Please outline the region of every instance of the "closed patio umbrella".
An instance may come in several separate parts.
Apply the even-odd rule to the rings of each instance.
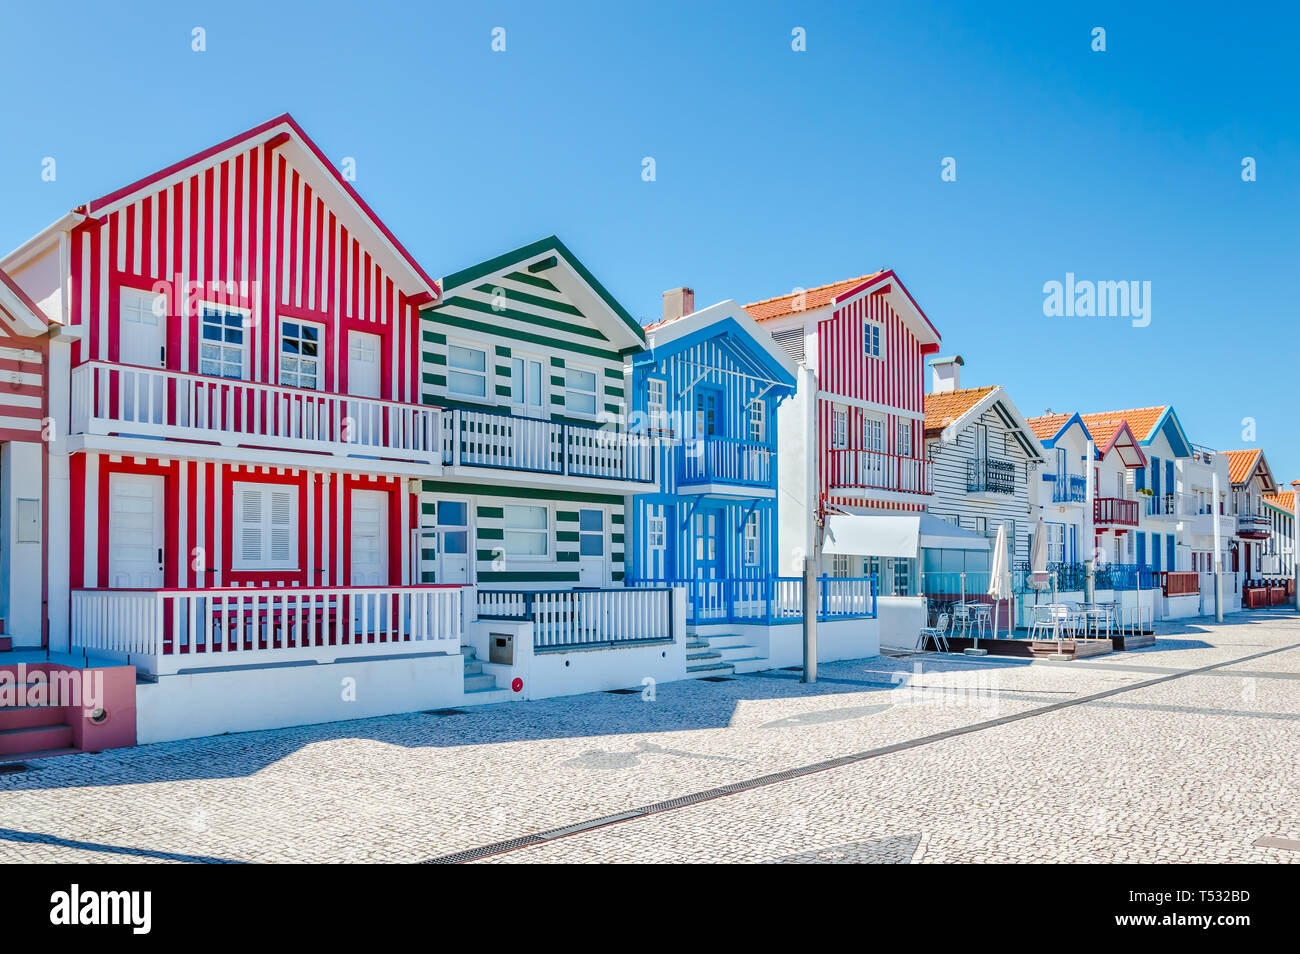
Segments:
[[[1012,600],[1012,585],[1006,525],[1000,524],[993,547],[988,594],[995,600],[995,609],[1002,600]],[[994,636],[997,628],[995,612],[994,619]],[[1010,617],[1009,621],[1008,637],[1010,634]]]
[[[1030,572],[1028,582],[1029,587],[1035,590],[1035,607],[1038,602],[1038,592],[1048,587],[1047,557],[1047,542],[1044,522],[1041,516],[1038,520],[1032,535],[1030,551]]]

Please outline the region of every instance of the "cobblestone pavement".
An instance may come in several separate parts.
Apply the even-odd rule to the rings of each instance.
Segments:
[[[1032,861],[1300,861],[1300,852],[1252,846],[1261,836],[1300,840],[1300,647],[1300,617],[1274,611],[1164,625],[1153,648],[1067,663],[937,656],[870,659],[822,665],[818,684],[806,687],[789,671],[719,681],[660,684],[655,699],[604,693],[529,703],[487,706],[448,716],[415,714],[158,745],[46,760],[27,773],[0,775],[0,861],[418,861],[575,824],[834,758],[900,744],[887,754],[490,856],[488,862],[624,861],[899,862]],[[927,737],[1162,678],[1167,681],[916,744]],[[1222,669],[1178,675],[1226,661]]]

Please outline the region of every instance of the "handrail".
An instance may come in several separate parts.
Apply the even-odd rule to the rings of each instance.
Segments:
[[[830,468],[829,481],[831,486],[855,487],[932,494],[932,464],[928,459],[908,457],[885,452],[854,449],[832,449],[829,459]]]

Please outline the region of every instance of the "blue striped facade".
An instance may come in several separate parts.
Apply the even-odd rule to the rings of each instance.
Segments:
[[[655,347],[653,330],[648,334],[652,349],[634,358],[627,384],[631,431],[657,433],[663,440],[658,454],[659,492],[635,496],[631,509],[632,533],[629,574],[632,580],[759,579],[779,575],[776,489],[777,406],[794,392],[794,382],[735,321],[725,319],[663,346]],[[665,418],[651,420],[648,403],[652,379],[662,383]],[[757,522],[757,544],[746,554],[744,527],[749,519]],[[711,413],[713,440],[702,444],[705,433],[696,424]],[[663,520],[662,546],[657,546],[649,524],[655,517]],[[761,407],[762,430],[757,441],[752,422],[753,405]]]

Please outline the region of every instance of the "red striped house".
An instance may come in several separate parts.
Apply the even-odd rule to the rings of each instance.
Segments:
[[[399,651],[386,642],[414,640],[413,600],[428,601],[431,588],[409,587],[419,478],[438,474],[442,463],[438,416],[420,401],[418,308],[439,297],[439,288],[292,118],[285,114],[77,208],[4,260],[31,298],[52,297],[65,320],[71,363],[55,401],[68,425],[51,452],[66,455],[68,513],[65,535],[52,534],[68,574],[49,608],[52,647],[128,659],[157,673],[222,665],[281,662],[297,650],[308,659]]]

